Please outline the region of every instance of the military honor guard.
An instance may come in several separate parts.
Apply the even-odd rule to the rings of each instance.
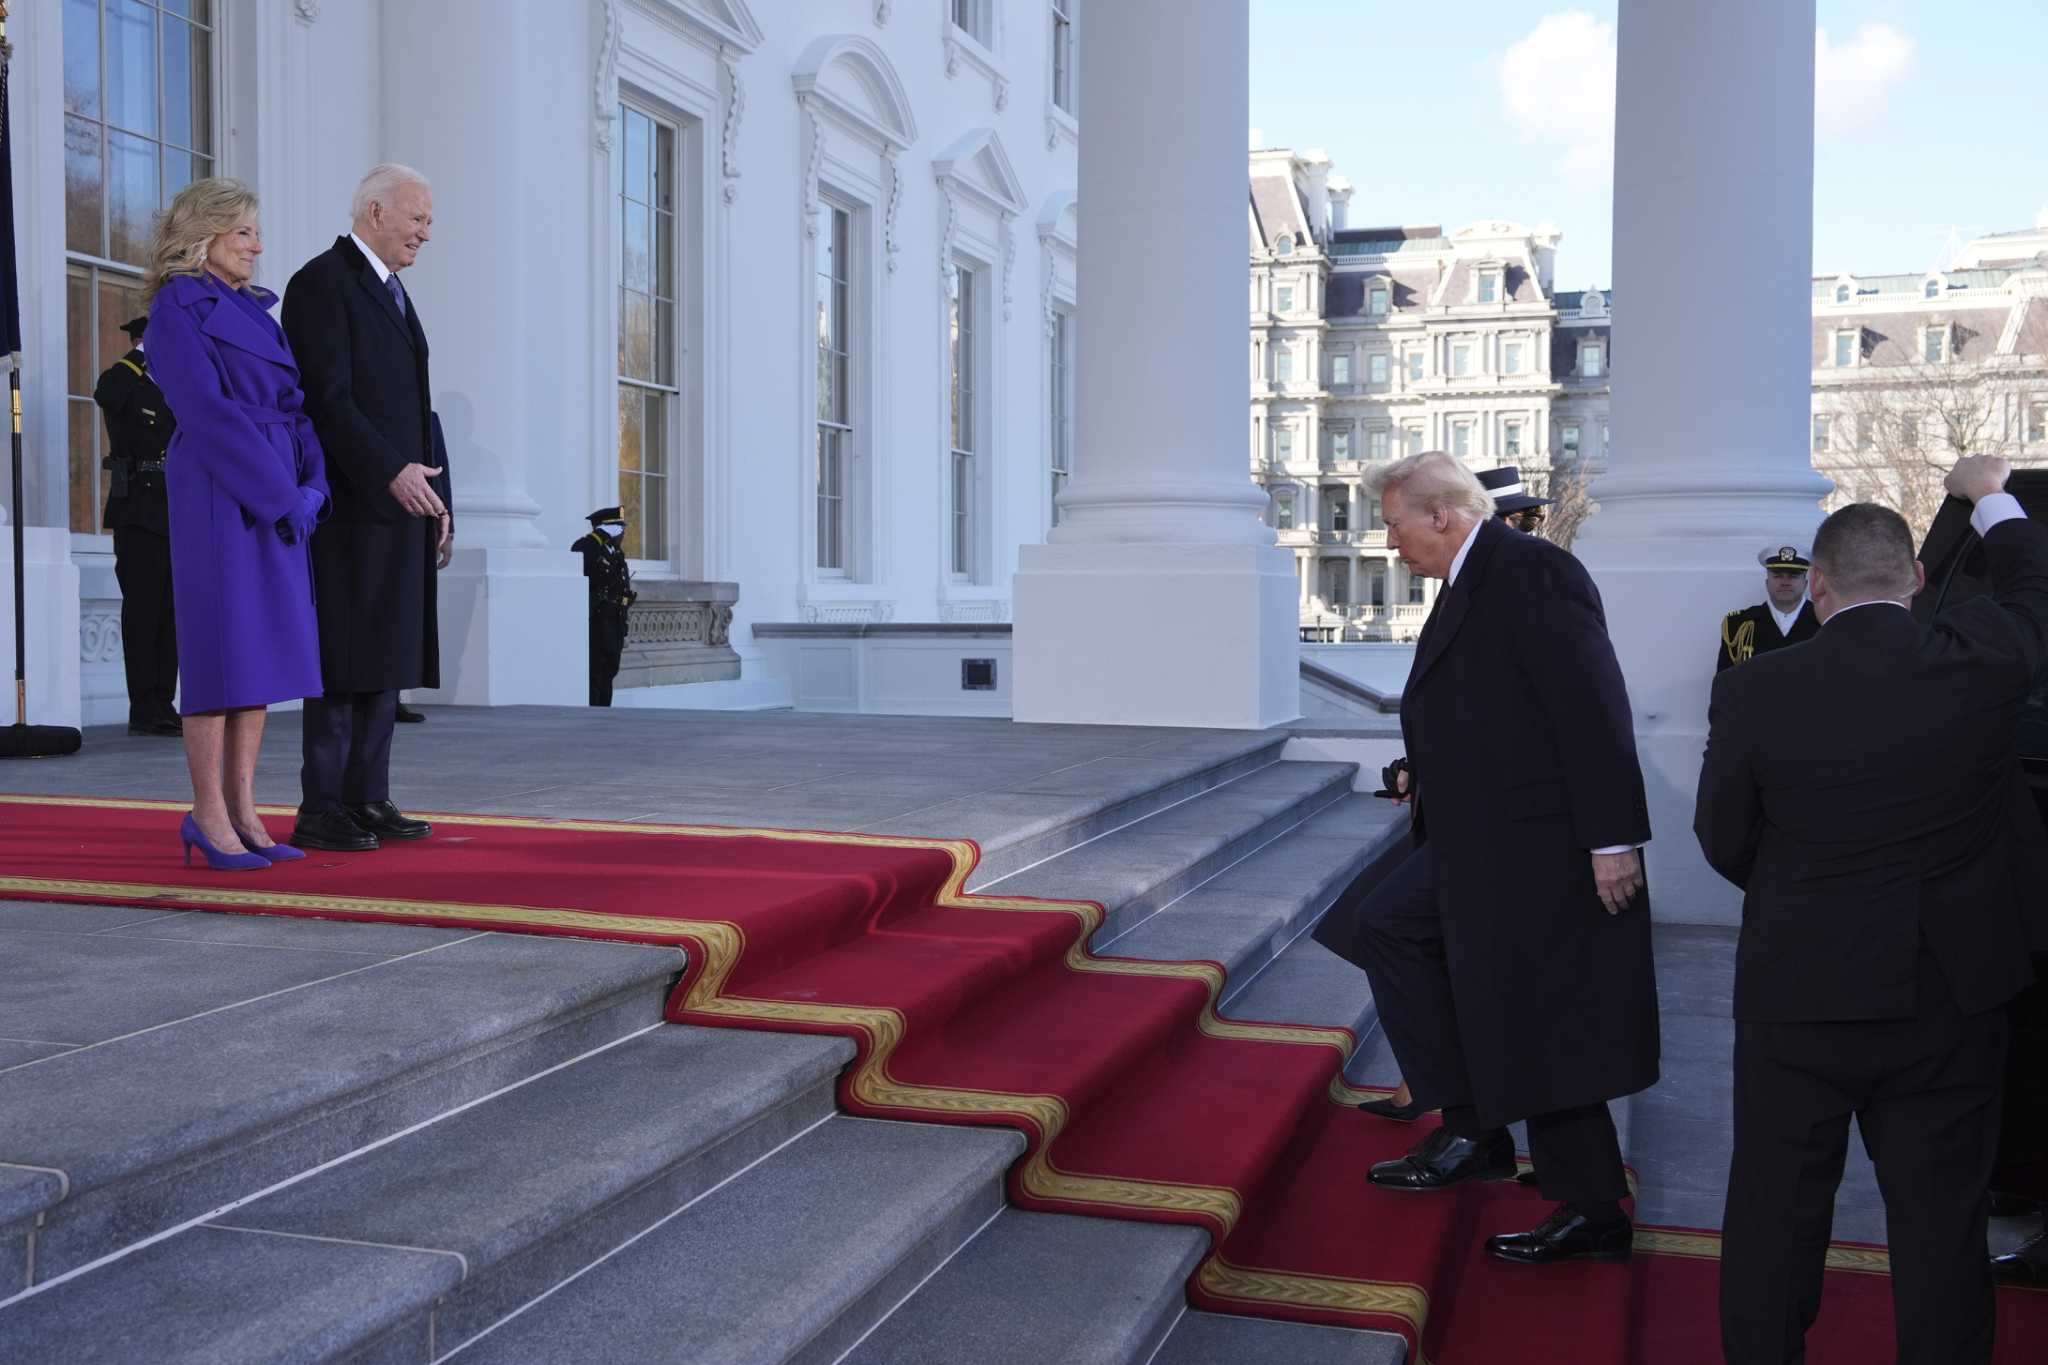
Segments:
[[[590,706],[610,706],[628,629],[629,608],[637,596],[631,585],[630,567],[621,541],[625,527],[621,507],[600,508],[588,516],[592,530],[572,544],[571,551],[582,554],[589,595],[589,628]]]
[[[1808,572],[1811,562],[1797,545],[1779,545],[1762,550],[1757,557],[1766,572],[1766,602],[1727,612],[1721,624],[1717,672],[1724,671],[1760,654],[1814,638],[1820,627],[1808,595]]]
[[[110,437],[111,451],[102,464],[112,477],[102,522],[113,537],[116,575],[122,594],[121,620],[131,735],[181,736],[183,726],[173,706],[178,670],[164,458],[177,422],[149,367],[141,338],[149,320],[145,315],[123,325],[134,346],[101,375],[93,393]]]

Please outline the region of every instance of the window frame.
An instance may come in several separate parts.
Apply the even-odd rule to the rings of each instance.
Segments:
[[[1331,352],[1331,381],[1334,386],[1347,387],[1353,384],[1352,369],[1353,352],[1349,349],[1345,348]]]
[[[143,312],[140,297],[146,262],[132,263],[113,255],[117,173],[113,159],[117,138],[149,148],[154,193],[149,220],[167,206],[165,162],[174,152],[186,158],[189,174],[179,187],[201,177],[198,159],[206,161],[204,175],[224,174],[227,142],[227,45],[235,22],[224,0],[213,0],[204,22],[165,8],[161,0],[137,0],[152,16],[150,46],[151,129],[141,131],[118,121],[110,96],[107,0],[94,0],[95,105],[91,112],[75,111],[61,85],[70,6],[51,5],[60,84],[56,104],[56,126],[65,140],[58,234],[63,273],[64,358],[57,365],[63,394],[65,523],[71,535],[90,537],[84,544],[112,545],[102,519],[112,476],[100,467],[112,447],[92,393],[99,376],[132,347],[120,325]],[[166,125],[168,86],[165,76],[167,21],[185,25],[194,35],[204,35],[206,90],[186,112],[192,132],[204,117],[206,150],[172,140]],[[71,239],[70,134],[72,123],[92,126],[98,166],[94,250],[76,250]],[[82,333],[91,352],[90,372],[75,383],[71,370],[72,336]],[[26,148],[17,150],[17,179],[25,182],[30,174]],[[81,327],[73,318],[74,304],[81,292],[87,315]],[[105,317],[111,295],[119,304],[120,318]],[[145,254],[151,221],[144,221],[141,247]],[[189,94],[195,86],[188,71],[182,85]],[[89,472],[89,484],[76,476]],[[76,468],[83,458],[90,470]]]
[[[1060,303],[1053,304],[1047,322],[1048,420],[1049,527],[1059,525],[1058,498],[1072,478],[1075,425],[1075,309]]]
[[[1048,90],[1051,107],[1071,118],[1078,119],[1077,38],[1076,20],[1079,0],[1048,0],[1050,69]]]
[[[1450,364],[1450,377],[1455,378],[1468,378],[1473,376],[1473,343],[1469,341],[1453,341],[1449,344]]]
[[[658,192],[663,162],[670,188],[669,227],[664,262],[660,231],[649,231],[648,244],[650,283],[657,281],[662,268],[668,272],[671,296],[665,299],[653,288],[645,292],[650,312],[650,343],[655,377],[645,379],[628,375],[622,362],[614,365],[614,380],[621,412],[614,453],[623,456],[625,392],[630,388],[642,395],[642,466],[636,475],[642,482],[637,521],[628,514],[626,544],[643,552],[627,556],[637,572],[667,572],[678,554],[677,511],[685,382],[685,300],[682,295],[687,186],[684,163],[687,128],[675,115],[622,90],[617,103],[615,254],[613,276],[618,303],[615,322],[619,352],[626,346],[629,295],[637,293],[625,278],[632,206],[646,207],[653,227],[664,213],[658,204],[629,199],[626,183],[631,120],[636,116],[651,125],[649,193]],[[659,496],[659,541],[651,548],[647,543],[650,519],[645,513],[650,492]],[[625,509],[629,471],[616,459],[612,496]],[[662,330],[655,316],[664,302],[669,310],[667,347],[663,355]],[[659,453],[661,469],[648,472],[645,452],[651,448]],[[646,413],[657,410],[658,418],[650,426]],[[666,362],[666,379],[658,374]]]
[[[1576,374],[1584,379],[1601,379],[1607,377],[1606,346],[1605,340],[1587,339],[1578,344],[1576,355]],[[1588,368],[1587,359],[1589,355],[1595,357],[1593,364]]]
[[[836,321],[847,339],[844,388],[845,408],[838,422],[826,419],[820,401],[813,402],[814,450],[810,481],[813,504],[813,523],[810,549],[811,571],[821,580],[848,580],[855,576],[851,514],[854,473],[864,427],[860,420],[862,391],[857,365],[863,357],[855,348],[860,337],[857,263],[861,258],[857,244],[861,207],[833,193],[821,191],[815,211],[830,224],[814,236],[811,294],[813,316],[818,314],[820,273],[814,265],[828,231],[836,236],[841,218],[846,222],[844,248],[838,255],[846,264],[845,315]],[[835,441],[836,490],[828,492],[824,478],[825,440],[828,426],[842,439]],[[838,563],[827,564],[827,506],[839,519],[829,530]],[[814,362],[822,364],[824,347],[821,340],[814,340]]]
[[[1391,383],[1391,370],[1389,353],[1383,351],[1372,351],[1368,356],[1367,384],[1373,387],[1383,387]]]
[[[986,505],[992,419],[989,353],[992,327],[992,266],[957,251],[953,257],[948,316],[954,331],[949,334],[949,401],[954,417],[948,431],[948,574],[954,583],[979,583],[985,580],[990,534]]]

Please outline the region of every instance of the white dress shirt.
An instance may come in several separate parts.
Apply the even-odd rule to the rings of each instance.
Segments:
[[[1800,600],[1789,613],[1781,612],[1774,605],[1767,602],[1767,607],[1776,623],[1781,636],[1788,636],[1809,599],[1804,592]]]
[[[393,272],[370,246],[351,230],[350,239],[362,253],[378,276],[380,284],[386,284],[391,277]]]

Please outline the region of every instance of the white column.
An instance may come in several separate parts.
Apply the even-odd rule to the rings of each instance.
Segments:
[[[1624,0],[1620,8],[1614,230],[1614,361],[1623,377],[1612,389],[1613,460],[1591,492],[1600,507],[1574,546],[1598,581],[1631,696],[1651,806],[1650,885],[1657,918],[1693,922],[1735,922],[1739,896],[1705,866],[1690,830],[1717,626],[1723,612],[1758,599],[1757,550],[1769,542],[1810,542],[1828,483],[1810,469],[1809,448],[1815,0],[1729,0],[1710,6]],[[1708,423],[1671,420],[1695,400],[1700,380],[1736,353],[1745,356],[1744,381],[1727,392]],[[1675,260],[1702,278],[1742,282],[1739,289],[1688,293],[1668,289]]]
[[[1211,0],[1194,23],[1179,0],[1120,0],[1091,10],[1080,96],[1089,118],[1079,151],[1079,196],[1089,206],[1078,259],[1081,317],[1076,478],[1061,497],[1062,517],[1047,546],[1023,546],[1015,582],[1014,713],[1017,720],[1234,727],[1271,726],[1299,714],[1298,640],[1287,553],[1276,548],[1231,432],[1241,430],[1245,260],[1248,0]],[[1170,338],[1171,365],[1160,365],[1162,338]],[[1163,628],[1132,631],[1133,619]]]
[[[447,437],[454,492],[455,558],[439,584],[442,689],[419,695],[432,702],[581,704],[588,696],[582,635],[586,587],[560,528],[551,542],[541,522],[573,525],[587,510],[587,461],[613,457],[590,449],[591,405],[615,401],[608,392],[593,392],[590,356],[616,344],[593,321],[609,314],[589,299],[589,260],[610,245],[593,239],[590,206],[592,32],[582,5],[505,5],[492,0],[383,0],[380,18],[384,157],[412,165],[434,182],[434,237],[405,279],[430,339],[434,401]]]

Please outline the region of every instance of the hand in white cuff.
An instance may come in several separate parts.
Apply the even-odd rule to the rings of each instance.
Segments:
[[[2010,493],[2002,491],[1985,495],[1975,505],[1972,511],[1970,521],[1973,530],[1982,538],[1992,527],[2005,521],[2025,517],[2026,513],[2016,497]]]

